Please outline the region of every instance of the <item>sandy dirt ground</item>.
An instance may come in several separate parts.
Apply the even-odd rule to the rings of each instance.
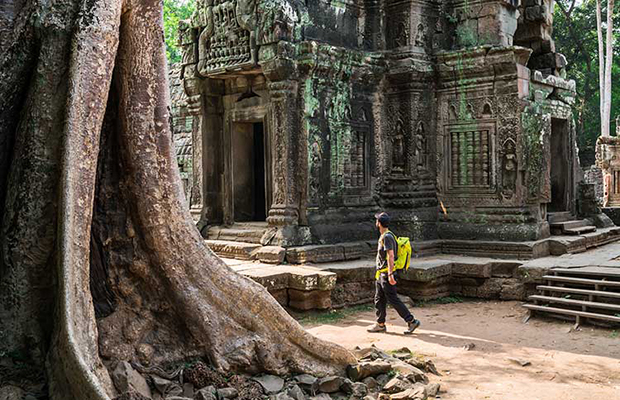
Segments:
[[[525,311],[518,302],[466,302],[457,304],[429,305],[412,309],[416,317],[422,321],[422,326],[411,336],[402,335],[405,325],[393,309],[388,311],[388,333],[367,333],[366,328],[374,322],[374,312],[361,312],[331,325],[306,325],[307,329],[315,335],[350,348],[374,345],[385,350],[395,350],[404,346],[432,360],[442,376],[431,376],[431,381],[441,383],[442,389],[441,398],[445,400],[611,400],[620,399],[620,331],[582,326],[578,331],[571,331],[572,323],[554,320],[532,319],[524,325]],[[520,362],[530,362],[523,367]]]

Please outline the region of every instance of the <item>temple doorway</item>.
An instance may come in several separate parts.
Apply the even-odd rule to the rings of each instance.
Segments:
[[[571,174],[569,160],[569,130],[568,121],[564,119],[558,119],[552,118],[551,126],[552,128],[550,141],[551,151],[551,177],[551,201],[548,206],[548,211],[552,212],[569,211],[569,198],[570,180]]]
[[[232,128],[232,136],[231,145],[232,155],[233,217],[235,222],[266,221],[267,207],[266,162],[265,143],[266,139],[263,122],[234,122]]]

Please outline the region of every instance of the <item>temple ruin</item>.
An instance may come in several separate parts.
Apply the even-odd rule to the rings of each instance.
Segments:
[[[529,258],[562,252],[548,238],[553,234],[579,234],[612,225],[596,205],[589,206],[588,189],[582,188],[572,111],[575,95],[575,83],[565,79],[566,59],[556,51],[551,37],[553,0],[489,0],[477,1],[397,0],[310,1],[278,0],[198,0],[195,16],[181,25],[182,62],[178,87],[185,91],[178,99],[174,123],[191,140],[193,158],[187,174],[189,204],[212,248],[230,257],[255,257],[266,262],[345,260],[373,252],[376,235],[373,216],[378,210],[387,210],[394,219],[394,230],[415,240],[421,254],[449,253]],[[608,233],[587,243],[597,245],[612,239]]]

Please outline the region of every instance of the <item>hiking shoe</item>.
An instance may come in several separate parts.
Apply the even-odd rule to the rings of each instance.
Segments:
[[[419,320],[415,319],[407,323],[408,325],[407,331],[406,329],[404,333],[405,334],[412,334],[421,324],[421,322]]]
[[[367,329],[367,332],[376,333],[382,332],[386,332],[386,326],[384,325],[376,324],[371,327]]]

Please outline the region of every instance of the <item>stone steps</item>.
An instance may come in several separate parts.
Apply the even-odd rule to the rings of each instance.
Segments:
[[[579,235],[587,233],[594,232],[597,230],[596,226],[593,226],[588,223],[588,221],[582,220],[568,220],[570,221],[555,222],[550,224],[551,234],[556,235]]]
[[[620,268],[616,267],[587,266],[574,268],[553,268],[542,279],[546,284],[537,286],[539,294],[528,296],[529,302],[523,306],[530,311],[530,316],[540,313],[555,317],[574,317],[576,326],[580,325],[585,320],[602,320],[607,322],[620,323]]]

